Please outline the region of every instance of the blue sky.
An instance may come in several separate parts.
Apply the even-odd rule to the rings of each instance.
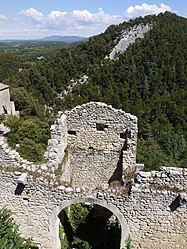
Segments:
[[[181,16],[187,17],[187,0],[165,0],[161,1],[155,0],[149,0],[145,1],[137,0],[91,0],[93,1],[85,0],[6,0],[0,0],[0,39],[26,39],[39,38],[51,35],[66,35],[89,36],[101,33],[111,24],[117,24],[126,20],[140,16],[143,16],[147,14],[157,14],[161,12],[169,11],[174,12]]]

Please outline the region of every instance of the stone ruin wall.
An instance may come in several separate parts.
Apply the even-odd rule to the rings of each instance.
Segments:
[[[52,249],[50,246],[50,241],[51,239],[48,232],[49,228],[49,215],[51,214],[51,210],[57,202],[52,203],[51,199],[54,194],[49,190],[45,188],[46,184],[43,184],[42,180],[35,178],[34,182],[31,175],[28,176],[28,181],[25,187],[23,192],[19,192],[18,185],[17,181],[21,174],[21,171],[10,172],[4,171],[6,170],[1,170],[0,175],[0,208],[5,207],[9,209],[13,212],[13,218],[15,219],[16,223],[20,225],[19,232],[27,238],[32,238],[40,248],[45,249]]]
[[[9,86],[4,84],[0,83],[0,115],[3,114],[14,115],[18,116],[19,114],[19,112],[15,111],[15,106],[13,101],[10,101],[10,99]]]
[[[71,176],[73,176],[72,182],[73,186],[81,185],[86,186],[95,187],[105,182],[114,181],[121,181],[124,169],[128,167],[134,167],[136,162],[136,145],[137,125],[137,121],[136,117],[121,110],[117,110],[103,103],[89,103],[75,108],[67,114],[68,140],[68,146],[70,157]],[[129,161],[123,161],[123,157],[124,151],[129,157]]]
[[[15,105],[13,101],[10,101],[10,99],[9,86],[4,84],[0,83],[0,115],[8,115],[19,116],[19,111],[16,111],[15,109]],[[11,130],[8,127],[4,126],[4,124],[0,122],[0,134],[5,134]]]
[[[104,186],[99,189],[92,189],[79,187],[73,188],[61,186],[55,187],[51,186],[40,176],[35,177],[28,173],[27,182],[22,192],[19,192],[18,186],[18,182],[21,172],[10,172],[1,169],[0,178],[0,209],[4,206],[11,209],[14,213],[14,217],[17,223],[20,224],[20,230],[23,235],[27,237],[33,237],[33,239],[41,249],[60,249],[57,245],[56,237],[58,237],[58,229],[54,230],[59,226],[58,213],[54,217],[54,211],[58,206],[59,213],[63,203],[68,201],[77,202],[83,201],[97,203],[97,199],[103,205],[110,209],[111,204],[115,206],[123,216],[126,222],[132,242],[133,248],[140,249],[178,249],[186,249],[187,239],[187,217],[186,213],[187,205],[187,170],[174,168],[165,168],[163,167],[160,172],[140,172],[135,175],[132,188],[129,194],[123,193],[123,188],[113,188]],[[120,247],[125,248],[125,245]]]
[[[91,116],[89,122],[85,124],[86,131],[78,131],[75,135],[67,133],[78,127],[79,123],[84,121],[84,117],[90,115],[94,115],[90,105],[90,111],[83,112],[84,108],[75,108],[72,113],[68,112],[64,115],[60,115],[52,129],[53,137],[54,141],[49,141],[50,148],[47,152],[51,157],[48,162],[38,165],[21,158],[17,152],[9,148],[5,140],[1,136],[0,143],[0,208],[5,206],[13,211],[16,222],[20,225],[20,230],[23,235],[27,237],[33,237],[34,241],[39,245],[41,249],[59,249],[57,240],[58,236],[58,214],[54,216],[54,209],[58,208],[59,212],[64,201],[74,201],[80,202],[86,198],[87,202],[91,200],[96,203],[98,200],[110,210],[110,206],[114,205],[123,216],[129,229],[129,234],[132,240],[133,247],[137,249],[168,249],[186,249],[187,241],[187,169],[170,168],[162,167],[160,172],[155,171],[149,172],[140,171],[134,175],[131,180],[131,187],[127,192],[124,186],[112,187],[102,181],[99,186],[91,188],[90,185],[84,187],[81,180],[76,186],[69,187],[58,182],[55,172],[54,164],[63,159],[66,154],[67,144],[76,142],[76,153],[87,152],[92,142],[92,137],[86,142],[79,141],[78,132],[85,132],[94,131],[96,134],[101,132],[105,139],[105,132],[109,132],[109,124],[105,131],[97,131],[95,124],[92,120]],[[22,172],[27,172],[27,182],[21,192],[18,186],[18,180]],[[105,106],[102,110],[103,113],[109,111],[111,117],[117,117],[124,114],[117,109],[115,113],[112,108]],[[113,138],[119,136],[120,129],[112,133],[111,146],[114,141]],[[69,122],[73,126],[68,125],[68,121],[76,114],[78,115],[75,123]],[[67,158],[66,165],[71,165],[71,160],[74,160],[75,152],[72,152],[72,158]],[[123,144],[121,139],[115,146],[118,148]],[[61,144],[62,138],[66,142]],[[95,163],[98,168],[100,164]],[[105,120],[97,119],[100,122]],[[130,119],[132,116],[126,116]],[[52,147],[53,143],[57,145]],[[111,133],[113,129],[111,125]],[[68,167],[66,167],[69,175]],[[111,156],[113,152],[111,149]]]
[[[116,181],[122,181],[124,171],[128,168],[132,169],[135,167],[136,159],[137,122],[137,118],[134,116],[121,110],[117,110],[103,103],[97,102],[92,102],[76,107],[62,115],[58,118],[56,123],[52,128],[52,132],[45,158],[50,161],[52,165],[62,164],[62,179],[67,180],[68,178],[73,186],[83,185],[84,186],[96,187],[105,182]],[[65,155],[66,160],[63,159]]]

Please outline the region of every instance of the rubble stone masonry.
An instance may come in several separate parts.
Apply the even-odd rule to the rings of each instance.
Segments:
[[[9,148],[4,137],[0,136],[0,208],[5,207],[10,208],[16,221],[20,226],[20,232],[26,237],[32,237],[40,249],[60,249],[60,244],[58,236],[59,228],[59,213],[66,207],[74,203],[88,203],[100,205],[110,210],[117,218],[121,226],[121,244],[120,249],[125,248],[128,235],[132,240],[133,249],[187,249],[187,169],[168,167],[161,167],[160,171],[145,172],[136,170],[131,176],[128,189],[126,183],[126,169],[136,169],[137,117],[101,103],[92,102],[81,106],[76,107],[70,111],[60,114],[55,123],[51,128],[51,136],[45,156],[45,163],[36,164],[23,159],[16,151]],[[117,181],[123,184],[113,185],[113,181]]]

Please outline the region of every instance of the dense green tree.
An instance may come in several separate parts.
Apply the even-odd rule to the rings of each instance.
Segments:
[[[112,105],[116,108],[121,108],[126,111],[138,116],[139,120],[139,134],[138,159],[148,165],[146,150],[151,138],[151,145],[153,150],[158,155],[161,149],[163,155],[162,160],[163,164],[167,164],[167,161],[175,163],[179,165],[185,153],[186,149],[185,145],[187,140],[187,69],[187,19],[172,13],[167,12],[157,15],[142,17],[119,24],[108,27],[105,32],[97,36],[91,37],[88,42],[84,42],[73,48],[67,49],[63,48],[53,56],[43,61],[37,62],[29,69],[26,68],[4,82],[11,86],[12,99],[14,100],[22,118],[29,119],[32,117],[36,117],[42,121],[46,122],[46,116],[59,110],[70,109],[76,105],[85,103],[89,101],[102,101]],[[145,36],[143,39],[137,39],[135,43],[130,45],[127,50],[118,55],[118,60],[110,60],[106,57],[119,40],[123,30],[142,24],[152,23],[153,27]],[[18,130],[10,135],[13,140],[19,139],[20,134]],[[88,80],[83,84],[79,83],[79,79],[84,75],[88,75]],[[150,168],[157,167],[159,163],[155,159],[151,164]],[[37,143],[36,138],[27,137]],[[170,154],[167,145],[173,151]],[[71,82],[77,82],[73,87]],[[63,94],[65,90],[67,94]]]
[[[159,170],[159,167],[163,165],[170,160],[169,159],[169,158],[160,147],[153,139],[143,140],[144,139],[139,139],[138,141],[137,160],[137,161],[145,164],[145,168],[143,168],[147,171],[152,170]]]
[[[32,118],[34,117],[28,119],[22,118],[13,117],[9,117],[4,121],[5,125],[9,127],[11,130],[11,132],[7,134],[7,136],[9,144],[15,148],[17,146],[18,150],[23,157],[31,161],[42,161],[43,159],[43,155],[47,145],[47,142],[49,138],[49,129],[50,123],[48,122],[42,121],[38,118]]]

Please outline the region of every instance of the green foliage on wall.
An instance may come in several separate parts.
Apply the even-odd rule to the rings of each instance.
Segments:
[[[91,249],[92,248],[90,244],[86,241],[76,237],[74,237],[74,239],[72,243],[72,245],[76,247],[77,249],[77,247],[81,249]]]
[[[64,228],[60,223],[59,228],[59,236],[61,244],[61,249],[68,249],[69,248],[69,244],[66,233],[65,234]]]
[[[129,237],[131,236],[129,236],[126,242],[126,248],[128,249],[132,249],[132,239]]]
[[[77,227],[85,223],[87,217],[90,212],[91,208],[91,206],[80,203],[78,203],[73,205],[72,205],[68,208],[65,209],[68,217],[69,219],[70,224],[71,224],[74,231],[76,231]]]
[[[35,161],[35,162],[44,160],[43,159],[43,155],[45,151],[48,139],[49,139],[49,129],[50,123],[43,121],[36,117],[35,118],[31,117],[26,119],[21,117],[22,118],[13,117],[9,116],[4,122],[4,124],[10,128],[11,132],[7,134],[8,141],[10,145],[14,148],[17,148],[18,151],[22,157],[31,161]]]
[[[0,116],[0,123],[2,123],[5,119],[5,115],[3,114],[1,115]]]
[[[65,213],[61,221],[63,225],[62,228],[63,230],[60,229],[60,233],[61,243],[63,249],[75,248],[84,249],[89,249],[93,248],[100,249],[108,249],[119,248],[120,244],[121,232],[120,226],[118,220],[114,217],[110,211],[100,206],[96,205],[90,205],[82,203],[77,203],[79,204],[74,204],[70,206],[65,209]]]
[[[59,232],[59,236],[61,243],[61,249],[68,249],[76,247],[76,248],[87,249],[91,249],[91,245],[88,242],[88,241],[78,238],[80,237],[75,236],[78,228],[79,226],[84,225],[85,222],[87,217],[89,214],[92,208],[93,207],[84,204],[78,203],[79,204],[74,204],[70,206],[65,209],[65,212],[68,218],[68,221],[72,229],[73,234],[71,235],[72,239],[73,240],[68,241],[68,238],[64,228],[60,223]]]
[[[16,224],[11,216],[12,215],[11,211],[6,209],[7,208],[4,208],[0,210],[0,248],[5,249],[5,248],[18,249],[37,249],[38,247],[33,244],[31,240],[32,239],[23,239],[19,233],[19,228],[17,224]]]

